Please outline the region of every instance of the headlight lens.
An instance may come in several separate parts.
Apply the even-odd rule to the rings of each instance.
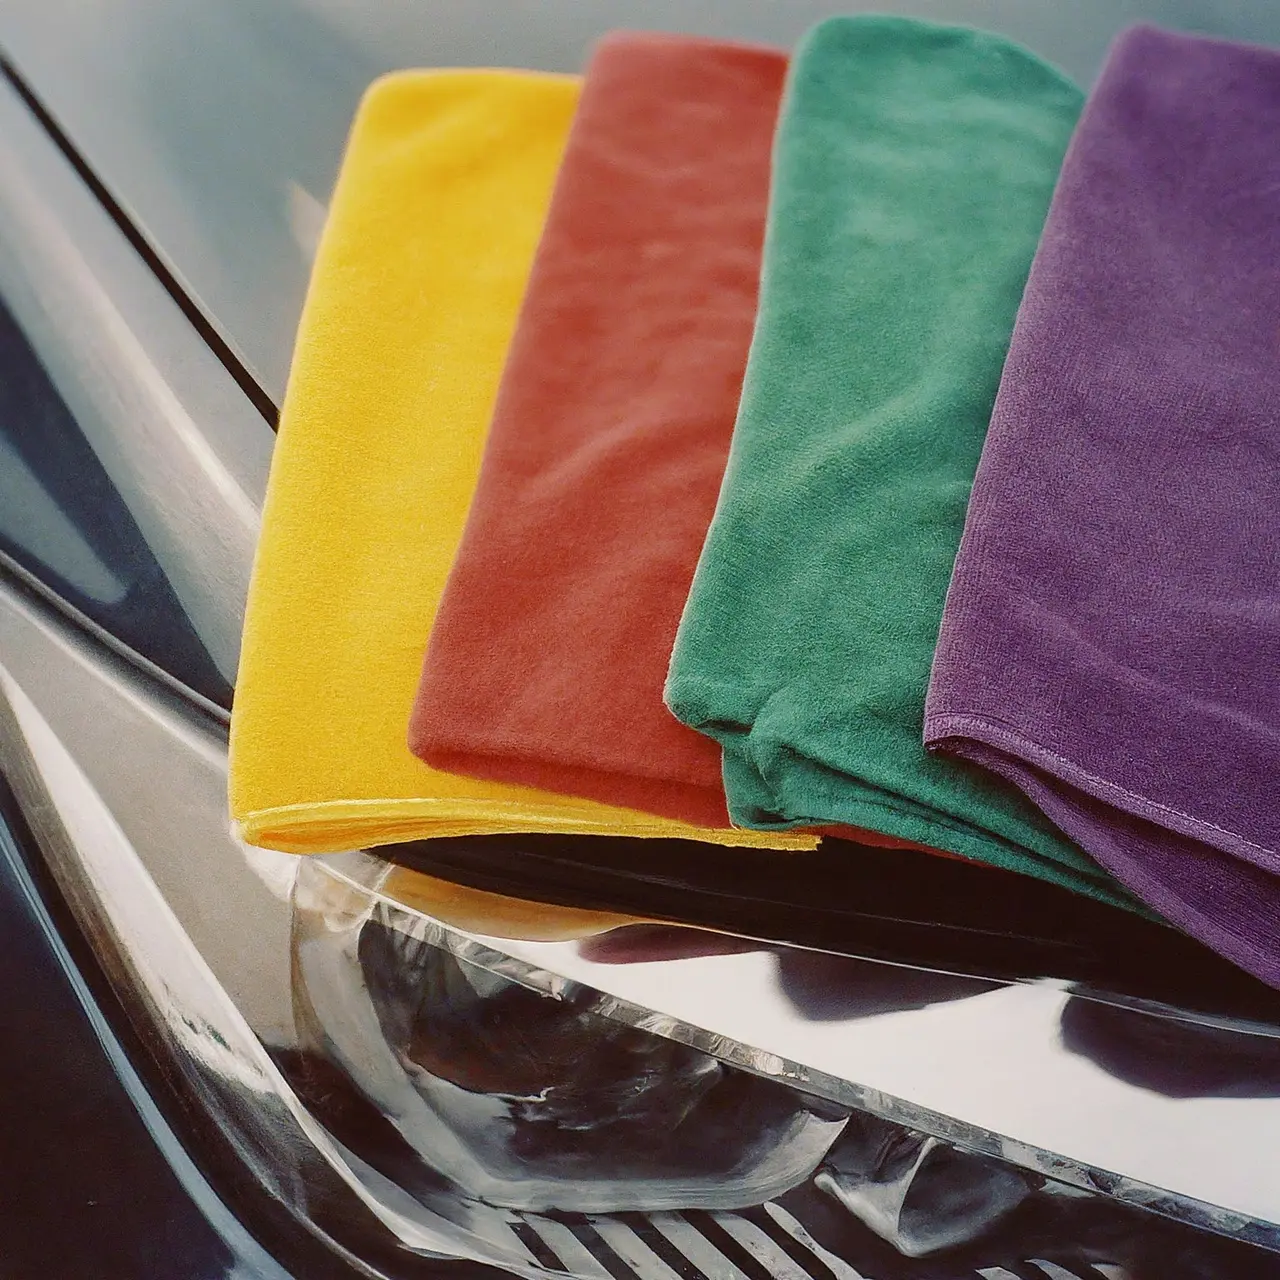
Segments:
[[[293,955],[297,1008],[313,1054],[352,1093],[394,1126],[399,1142],[354,1137],[355,1152],[428,1202],[490,1213],[512,1235],[509,1262],[582,1276],[722,1277],[911,1278],[1046,1275],[1054,1280],[1218,1275],[1233,1246],[1131,1211],[1108,1200],[724,1062],[712,1054],[601,1011],[598,994],[549,973],[539,973],[359,883],[326,859],[303,862],[295,885]]]
[[[431,924],[307,863],[295,894],[294,964],[297,1008],[314,1046],[349,1075],[367,1099],[388,1115],[433,1175],[444,1174],[467,1194],[505,1208],[602,1213],[634,1208],[735,1208],[761,1202],[790,1189],[812,1173],[844,1127],[845,1112],[774,1082],[753,1077],[693,1048],[608,1019],[567,994],[554,1000],[430,943]]]

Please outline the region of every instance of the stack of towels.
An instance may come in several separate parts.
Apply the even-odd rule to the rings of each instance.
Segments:
[[[303,854],[443,836],[537,832],[684,839],[781,851],[812,849],[824,833],[959,856],[1164,918],[1275,986],[1280,974],[1280,53],[1141,27],[1120,36],[1090,97],[1028,50],[985,32],[892,17],[823,21],[788,55],[772,49],[668,35],[618,33],[599,43],[582,78],[501,69],[400,72],[372,86],[355,120],[299,331],[255,566],[232,729],[231,810],[244,841]],[[437,883],[425,905],[472,928],[577,936],[622,918],[523,905]]]

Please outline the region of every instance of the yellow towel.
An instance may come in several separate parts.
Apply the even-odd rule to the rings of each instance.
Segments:
[[[426,642],[472,496],[498,380],[579,91],[574,77],[509,71],[404,72],[380,80],[367,94],[355,122],[312,277],[281,420],[248,607],[231,734],[231,819],[246,842],[296,853],[324,852],[436,836],[540,832],[691,838],[721,844],[811,849],[812,836],[700,828],[587,801],[449,775],[423,765],[407,750],[406,731]],[[494,626],[502,626],[502,601],[494,599]]]

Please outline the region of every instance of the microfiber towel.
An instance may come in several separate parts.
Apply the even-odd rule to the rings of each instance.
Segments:
[[[424,648],[474,488],[498,381],[579,92],[578,79],[510,70],[399,73],[374,85],[358,112],[314,269],[281,419],[250,595],[232,723],[230,794],[232,816],[246,842],[294,852],[321,852],[435,836],[532,831],[667,836],[744,843],[751,834],[695,828],[623,809],[454,776],[429,768],[410,754],[405,737]]]
[[[1280,313],[1280,52],[1136,27],[1116,43],[1071,145],[1017,322],[944,616],[930,690],[926,731],[932,746],[982,764],[1018,785],[1108,870],[1160,913],[1269,984],[1280,986]]]
[[[717,744],[672,718],[661,698],[672,642],[723,475],[752,331],[769,184],[770,152],[786,66],[782,52],[712,40],[618,32],[596,46],[503,377],[470,519],[433,628],[409,739],[416,754],[438,768],[594,798],[702,825],[729,826]]]
[[[1127,903],[1108,877],[1013,788],[965,763],[931,758],[922,745],[924,702],[936,635],[968,497],[1019,302],[1065,150],[1083,101],[1079,89],[1029,52],[995,35],[904,19],[862,17],[829,19],[808,33],[794,56],[776,139],[758,318],[723,487],[679,629],[667,685],[668,703],[680,720],[720,741],[732,820],[761,829],[839,823],[869,828]]]

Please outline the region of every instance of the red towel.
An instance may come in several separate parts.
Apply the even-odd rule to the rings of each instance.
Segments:
[[[724,471],[753,325],[769,183],[771,144],[787,62],[782,52],[709,40],[621,33],[602,41],[593,55],[508,362],[466,531],[435,623],[410,731],[411,749],[436,768],[595,799],[708,826],[728,824],[718,744],[678,723],[663,706],[662,694],[672,643]]]

